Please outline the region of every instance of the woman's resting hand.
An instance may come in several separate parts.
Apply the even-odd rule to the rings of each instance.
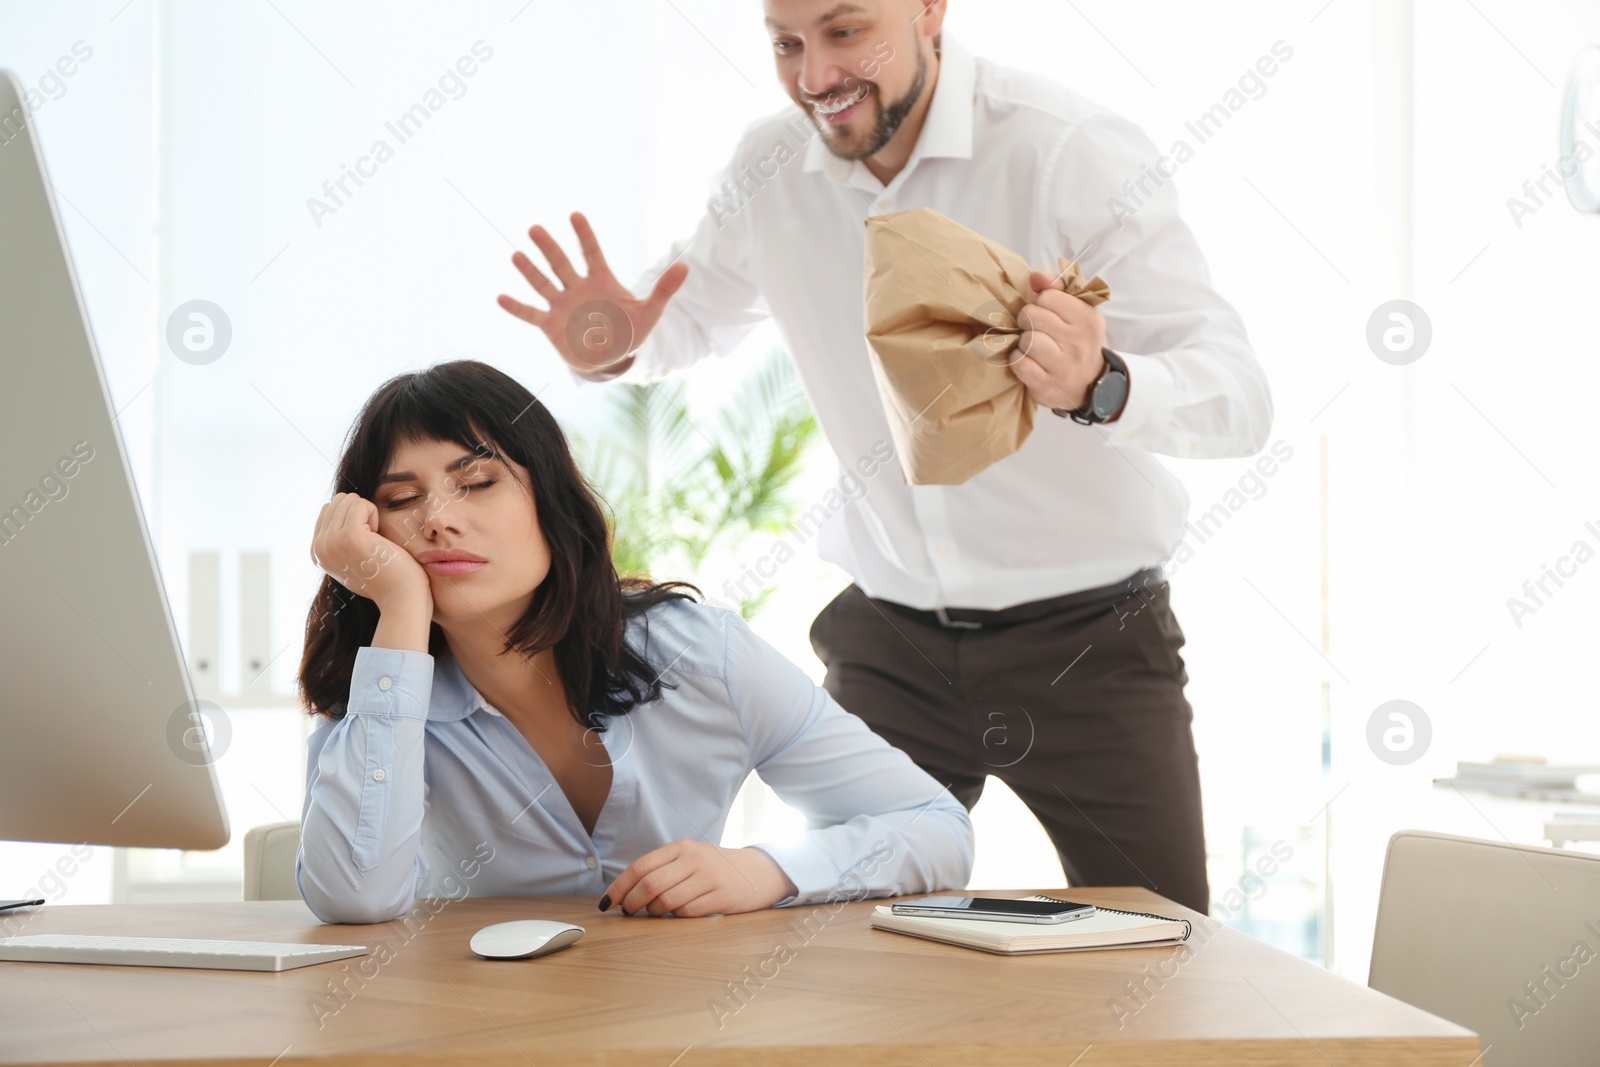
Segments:
[[[601,901],[601,911],[617,903],[625,916],[645,912],[653,916],[697,917],[715,914],[732,914],[764,909],[798,892],[777,862],[767,853],[755,847],[730,849],[691,839],[679,839],[637,858],[607,889]]]

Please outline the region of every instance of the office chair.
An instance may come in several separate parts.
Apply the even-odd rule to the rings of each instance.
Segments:
[[[296,859],[299,847],[300,828],[298,822],[283,822],[251,828],[244,837],[244,862],[243,899],[247,901],[260,900],[300,900],[301,896],[295,878]]]
[[[1484,1042],[1484,1067],[1561,1067],[1594,1062],[1600,1041],[1600,869],[1600,855],[1406,829],[1392,836],[1386,856],[1368,986],[1478,1032]]]

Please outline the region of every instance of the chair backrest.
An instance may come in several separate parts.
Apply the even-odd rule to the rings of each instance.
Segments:
[[[1600,1062],[1600,855],[1418,831],[1402,831],[1391,837],[1386,858],[1369,978],[1373,988],[1477,1032],[1483,1040],[1485,1066],[1557,1067]]]
[[[299,847],[300,827],[295,821],[253,827],[245,834],[243,900],[299,900],[300,894],[295,878],[296,859]]]

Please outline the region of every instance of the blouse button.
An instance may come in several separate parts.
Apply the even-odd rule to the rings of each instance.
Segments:
[[[374,781],[383,782],[386,777],[386,772],[381,768],[374,771],[372,777]]]
[[[392,688],[392,681],[390,677],[384,676],[379,679],[378,684],[379,690],[387,691]]]
[[[595,869],[598,865],[595,856],[590,856],[586,858],[586,864],[589,869]]]

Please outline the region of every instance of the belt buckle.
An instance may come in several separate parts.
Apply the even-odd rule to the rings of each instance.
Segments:
[[[974,630],[983,628],[983,623],[961,620],[954,620],[950,618],[945,607],[941,606],[934,609],[934,613],[941,626],[945,628],[966,629]]]

